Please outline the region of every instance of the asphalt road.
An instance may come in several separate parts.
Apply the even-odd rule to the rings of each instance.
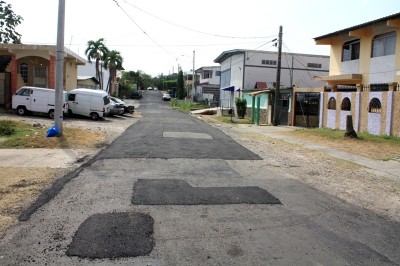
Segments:
[[[0,265],[203,265],[400,265],[400,224],[389,221],[370,212],[323,193],[293,179],[296,171],[265,165],[259,156],[233,141],[230,137],[197,119],[170,108],[166,102],[162,102],[160,91],[147,91],[138,109],[143,115],[143,119],[131,127],[65,184],[56,196],[31,215],[28,220],[12,228],[0,244]]]

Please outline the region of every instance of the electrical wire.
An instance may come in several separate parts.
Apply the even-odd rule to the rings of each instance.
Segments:
[[[157,19],[164,22],[183,29],[194,32],[198,33],[215,37],[225,38],[236,39],[266,39],[272,37],[270,36],[262,36],[250,37],[230,36],[217,34],[209,33],[193,29],[177,24],[157,16],[150,13],[142,9],[131,3],[126,0],[124,0],[125,3],[148,15]]]
[[[157,42],[139,26],[133,18],[122,8],[116,0],[111,0],[116,3],[116,4],[129,19],[145,34],[150,40],[166,53],[171,56],[171,57],[176,58],[173,54],[168,51],[162,46]]]

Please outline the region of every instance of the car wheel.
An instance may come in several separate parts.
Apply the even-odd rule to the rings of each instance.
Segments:
[[[19,106],[17,109],[17,114],[22,116],[26,115],[27,111],[25,107],[23,106]]]
[[[95,121],[99,119],[99,117],[98,113],[97,113],[94,112],[90,114],[90,118]]]
[[[48,114],[49,118],[54,119],[54,110],[49,110]]]

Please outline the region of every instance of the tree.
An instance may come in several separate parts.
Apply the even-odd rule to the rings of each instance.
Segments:
[[[116,72],[117,70],[121,70],[122,68],[123,59],[119,52],[115,50],[110,51],[104,55],[103,59],[104,63],[104,67],[109,69],[110,74],[107,86],[107,91],[110,91],[111,93],[115,93],[112,89],[112,82],[115,81],[116,77]]]
[[[185,91],[184,84],[183,73],[181,69],[178,74],[177,89],[177,98],[179,99],[183,99],[185,96]]]
[[[20,24],[23,19],[21,16],[15,14],[12,9],[12,6],[4,1],[0,1],[0,43],[6,43],[6,44],[10,42],[14,44],[20,44],[21,42],[21,34],[15,31],[15,27]]]
[[[100,61],[109,51],[109,49],[105,46],[104,42],[104,38],[101,38],[96,41],[91,40],[86,44],[88,45],[85,51],[85,53],[89,62],[93,62],[90,60],[95,59],[96,65],[96,77],[98,80],[100,85],[100,89],[103,89],[102,82],[102,77],[100,73]]]

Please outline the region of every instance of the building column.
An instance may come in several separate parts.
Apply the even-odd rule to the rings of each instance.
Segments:
[[[49,69],[49,82],[48,84],[49,88],[55,89],[55,71],[56,65],[55,67],[56,57],[54,56],[50,56]]]
[[[12,95],[16,92],[18,85],[18,71],[17,64],[16,55],[12,55],[11,64],[11,95]]]

